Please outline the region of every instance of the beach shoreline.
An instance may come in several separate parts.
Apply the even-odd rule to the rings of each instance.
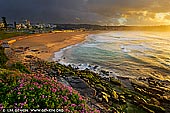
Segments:
[[[8,41],[13,40],[17,40],[12,44],[11,44],[9,49],[6,49],[6,54],[7,54],[9,58],[15,59],[19,59],[17,58],[15,58],[15,56],[19,57],[20,60],[25,60],[25,57],[29,55],[31,55],[39,58],[46,61],[53,61],[53,60],[55,53],[56,52],[57,52],[64,48],[83,42],[89,34],[95,34],[100,32],[96,31],[86,31],[80,32],[82,31],[78,31],[74,32],[68,32],[52,33],[38,34],[27,36],[21,36],[8,39]],[[11,54],[14,53],[15,55]]]

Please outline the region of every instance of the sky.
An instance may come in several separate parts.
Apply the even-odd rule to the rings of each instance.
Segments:
[[[73,23],[88,24],[111,25],[170,25],[170,0],[0,0],[0,14],[1,18],[2,16],[6,17],[8,22],[12,22],[15,21],[20,22],[27,19],[34,23],[62,23],[69,24]]]

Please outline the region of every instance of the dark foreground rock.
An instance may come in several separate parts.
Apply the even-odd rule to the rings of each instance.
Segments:
[[[93,98],[91,97],[95,96],[95,92],[97,92],[93,89],[87,84],[86,83],[86,82],[79,77],[75,77],[74,76],[70,77],[66,77],[66,79],[72,87],[78,91],[79,91],[80,94],[86,97],[88,97]]]

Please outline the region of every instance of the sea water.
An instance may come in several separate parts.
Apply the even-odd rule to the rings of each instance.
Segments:
[[[55,57],[54,60],[67,65],[71,64],[78,67],[81,69],[89,68],[92,66],[97,66],[101,69],[107,70],[111,71],[114,76],[116,76],[141,77],[139,76],[146,77],[151,76],[156,78],[170,80],[170,32],[160,32],[138,31],[114,31],[112,32],[102,33],[89,35],[84,42],[65,48],[60,51],[55,53]]]

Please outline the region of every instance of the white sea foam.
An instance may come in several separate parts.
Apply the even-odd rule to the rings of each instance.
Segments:
[[[99,73],[101,69],[105,69],[114,72],[109,74],[115,76],[148,76],[152,74],[154,71],[155,75],[158,75],[167,76],[167,70],[170,70],[169,64],[169,60],[170,47],[169,40],[170,42],[169,36],[170,36],[168,32],[159,33],[155,32],[125,31],[114,31],[116,32],[102,33],[103,34],[89,35],[87,38],[83,43],[71,46],[68,47],[60,50],[60,51],[55,53],[55,57],[54,60],[66,65],[72,65],[72,66],[80,69],[81,70],[88,69],[93,71],[93,67],[94,65],[101,66],[101,67],[94,71]],[[160,68],[165,71],[160,71],[159,68]]]
[[[64,53],[65,51],[70,49],[79,45],[80,44],[76,44],[74,45],[68,46],[64,48],[59,51],[54,53],[54,56],[53,61],[59,61],[63,59],[64,57]]]

